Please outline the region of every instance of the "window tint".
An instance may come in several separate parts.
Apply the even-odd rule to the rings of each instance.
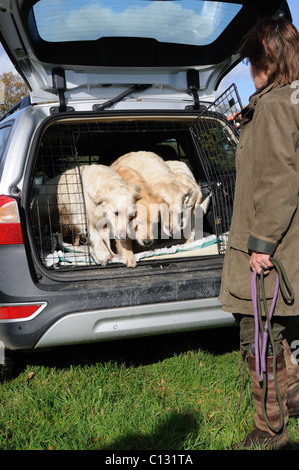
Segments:
[[[51,42],[96,40],[102,37],[119,37],[152,38],[160,42],[192,45],[196,46],[210,44],[220,35],[241,9],[243,5],[227,2],[192,0],[176,0],[172,1],[158,0],[69,0],[39,0],[33,8],[38,31],[42,39]]]

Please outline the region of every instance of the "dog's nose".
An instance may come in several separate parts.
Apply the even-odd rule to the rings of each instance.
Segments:
[[[178,227],[173,227],[171,231],[171,235],[174,237],[180,235],[182,227],[180,226]]]
[[[123,231],[119,231],[116,237],[121,240],[123,240],[127,239],[128,235],[126,230],[121,230]]]
[[[143,243],[145,246],[149,246],[152,245],[153,241],[154,240],[146,239],[144,241],[143,239]]]

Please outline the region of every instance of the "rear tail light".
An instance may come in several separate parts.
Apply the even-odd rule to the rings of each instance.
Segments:
[[[11,305],[4,304],[0,305],[0,321],[7,320],[29,320],[37,315],[48,305],[44,302],[39,303],[31,304],[9,304]]]
[[[23,244],[23,239],[20,221],[18,208],[16,200],[12,198],[7,196],[1,195],[0,198],[0,245],[9,244]]]

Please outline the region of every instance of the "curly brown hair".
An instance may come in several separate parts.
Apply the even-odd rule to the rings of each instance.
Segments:
[[[242,59],[247,58],[256,69],[267,73],[269,82],[275,82],[281,84],[290,84],[295,80],[299,79],[299,35],[298,31],[292,22],[283,17],[279,17],[271,19],[263,19],[252,29],[248,32],[241,45],[240,52]]]

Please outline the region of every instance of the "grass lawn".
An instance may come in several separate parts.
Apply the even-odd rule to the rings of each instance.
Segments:
[[[218,450],[229,449],[232,443],[242,440],[252,429],[253,408],[248,373],[246,369],[243,397],[238,413],[237,408],[241,386],[241,379],[238,375],[239,350],[237,328],[200,331],[73,347],[21,356],[20,361],[20,371],[12,381],[0,385],[0,450],[181,450]],[[289,423],[290,438],[299,450],[298,419],[292,418]]]

